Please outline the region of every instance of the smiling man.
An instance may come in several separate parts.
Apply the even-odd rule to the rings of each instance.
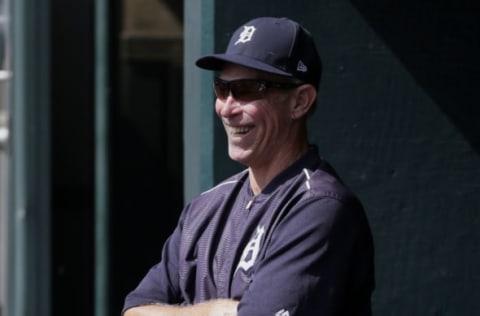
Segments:
[[[306,121],[315,106],[321,70],[320,59],[310,33],[296,22],[285,18],[262,17],[250,21],[239,27],[232,37],[225,53],[206,56],[197,60],[197,66],[219,73],[212,83],[216,95],[215,110],[227,133],[229,157],[245,165],[246,169],[192,200],[183,211],[177,227],[163,247],[161,261],[149,271],[138,287],[127,296],[124,307],[124,316],[197,315],[282,316],[305,315],[371,315],[371,295],[374,288],[373,243],[369,226],[360,201],[343,183],[330,165],[319,156],[318,149],[308,141]]]

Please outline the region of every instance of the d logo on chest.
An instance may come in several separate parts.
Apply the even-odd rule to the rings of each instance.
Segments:
[[[246,272],[253,266],[258,255],[260,250],[261,242],[263,236],[265,232],[265,226],[259,226],[256,230],[255,234],[243,250],[241,258],[239,263],[235,271],[235,272],[241,269]]]

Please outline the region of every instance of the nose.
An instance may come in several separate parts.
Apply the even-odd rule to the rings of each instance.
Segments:
[[[216,105],[217,113],[219,116],[226,117],[236,114],[239,112],[239,105],[235,100],[230,93],[227,98],[223,101],[218,98],[216,100]]]

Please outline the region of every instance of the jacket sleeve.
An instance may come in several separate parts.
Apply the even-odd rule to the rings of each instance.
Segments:
[[[135,289],[126,296],[123,309],[123,313],[128,309],[136,306],[152,304],[177,304],[181,303],[181,298],[178,275],[178,264],[179,248],[182,228],[183,216],[185,212],[183,212],[178,224],[174,231],[167,240],[162,249],[162,257],[160,262],[151,268]]]
[[[373,290],[373,245],[369,228],[360,203],[347,203],[331,198],[313,198],[288,213],[275,229],[269,240],[265,240],[265,249],[264,256],[258,260],[250,286],[241,299],[238,316],[257,316],[332,315],[370,315],[370,297]]]

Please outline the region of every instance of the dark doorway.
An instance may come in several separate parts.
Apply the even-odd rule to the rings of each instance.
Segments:
[[[124,0],[119,9],[112,37],[117,39],[112,51],[112,65],[111,144],[110,164],[111,180],[111,205],[110,310],[111,315],[119,315],[125,295],[135,287],[149,268],[159,261],[163,244],[175,226],[183,205],[183,110],[183,58],[182,7],[170,6],[168,1],[149,0],[141,1]]]
[[[160,259],[160,250],[165,240],[173,229],[183,205],[183,99],[183,56],[183,2],[151,0],[133,1],[110,1],[110,55],[109,144],[110,233],[108,301],[110,315],[119,315],[125,295],[136,286],[148,269]],[[95,272],[94,268],[95,238],[95,134],[94,130],[95,114],[95,47],[94,0],[84,0],[73,2],[51,1],[51,54],[52,80],[51,84],[52,178],[52,315],[94,315]]]

